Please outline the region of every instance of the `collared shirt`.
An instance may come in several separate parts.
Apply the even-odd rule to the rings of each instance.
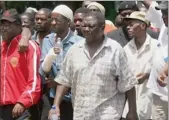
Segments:
[[[74,120],[119,120],[122,114],[124,106],[125,100],[125,92],[134,87],[137,83],[137,81],[129,68],[126,56],[124,51],[120,45],[115,41],[111,39],[106,37],[102,45],[96,52],[92,58],[90,58],[89,52],[86,45],[85,39],[76,44],[70,48],[64,60],[63,65],[61,71],[59,75],[55,80],[57,82],[61,84],[66,86],[71,87],[72,96],[72,100],[74,112]]]
[[[147,34],[146,39],[144,43],[141,47],[141,48],[137,50],[136,43],[135,45],[135,41],[133,38],[124,48],[124,49],[128,58],[129,62],[129,64],[132,70],[135,75],[135,76],[140,73],[150,73],[152,65],[152,60],[154,52],[157,47],[157,40],[156,40],[152,38]],[[149,89],[146,87],[148,80],[145,80],[142,84],[136,85],[136,94],[137,112],[138,116],[140,120],[142,120],[151,119],[151,115],[152,111],[151,112],[152,104],[152,95]],[[128,103],[127,101],[123,115],[125,118],[128,111]]]
[[[75,43],[81,40],[82,38],[83,40],[83,38],[77,35],[74,35],[72,31],[70,29],[67,35],[64,39],[63,41],[62,39],[63,47],[63,51],[61,55],[64,55],[61,57],[65,58],[64,57],[70,47]],[[45,57],[49,51],[49,50],[55,46],[55,39],[57,35],[55,33],[51,33],[51,34],[47,36],[43,39],[42,50],[41,63],[42,63]],[[49,74],[49,77],[54,78],[55,78],[60,70],[59,65],[56,63],[57,59],[56,61],[57,57],[53,62],[51,70]],[[51,88],[50,93],[50,97],[54,97],[55,95],[56,88],[55,90],[55,88]],[[71,95],[69,92],[68,95],[67,94],[64,98],[64,100],[70,100]],[[45,75],[41,67],[40,66],[40,70],[39,71],[42,76],[44,76]],[[44,82],[46,81],[44,80],[43,80]]]
[[[43,41],[44,40],[40,41],[39,37],[39,33],[38,32],[34,30],[34,32],[31,38],[33,40],[41,47],[42,47]]]

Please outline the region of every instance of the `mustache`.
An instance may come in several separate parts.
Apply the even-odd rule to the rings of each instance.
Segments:
[[[45,28],[43,26],[39,25],[35,25],[35,28]]]

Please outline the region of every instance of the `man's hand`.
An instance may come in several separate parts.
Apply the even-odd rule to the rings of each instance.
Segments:
[[[12,114],[13,118],[15,118],[21,116],[25,109],[25,107],[20,103],[16,103],[13,109]]]
[[[162,73],[159,74],[161,75],[159,75],[157,80],[158,84],[162,87],[164,87],[168,84],[164,82],[166,81],[164,81],[167,77],[165,73],[163,71]]]
[[[168,84],[165,82],[168,82],[164,80],[168,77],[168,63],[166,63],[164,67],[160,73],[157,79],[158,84],[162,87],[164,87]]]
[[[45,80],[46,78],[46,83],[48,88],[52,88],[57,86],[56,85],[57,83],[51,78],[47,78],[46,76]]]
[[[132,111],[134,112],[130,111],[127,113],[126,120],[138,120],[138,116],[136,111]]]
[[[60,110],[58,106],[56,106],[56,109],[51,109],[49,112],[48,119],[51,120],[52,115],[55,114],[59,117],[60,117]]]
[[[21,53],[26,51],[28,47],[29,40],[30,40],[32,35],[30,29],[25,27],[23,27],[23,29],[21,33],[21,39],[19,43],[19,44],[18,48],[19,46],[18,50],[20,53],[21,51]]]
[[[147,78],[148,80],[149,74],[148,73],[140,73],[136,75],[137,79],[139,84],[142,84]]]
[[[29,40],[28,37],[24,36],[21,36],[21,39],[19,43],[18,50],[21,54],[22,53],[26,51],[28,47]]]

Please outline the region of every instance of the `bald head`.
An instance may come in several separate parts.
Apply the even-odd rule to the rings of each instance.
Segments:
[[[85,19],[87,17],[91,17],[96,21],[99,26],[101,26],[105,25],[105,17],[102,13],[98,12],[88,12],[90,13],[86,14]]]
[[[74,14],[81,13],[85,14],[91,11],[89,9],[84,7],[81,7],[77,9]]]
[[[42,8],[37,12],[39,12],[43,11],[47,16],[49,19],[51,16],[51,10],[47,8]]]

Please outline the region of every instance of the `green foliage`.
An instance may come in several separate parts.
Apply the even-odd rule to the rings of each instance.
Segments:
[[[48,8],[52,10],[55,9],[53,8],[60,4],[64,4],[68,5],[74,12],[77,8],[81,7],[82,1],[5,1],[6,8],[8,9],[13,8],[17,9],[17,10],[19,13],[23,13],[26,9],[26,8],[31,7],[33,7],[37,9],[37,10],[41,8]],[[115,19],[117,13],[116,13],[114,1],[99,1],[99,3],[100,3],[105,7],[106,11],[106,18],[112,21]]]

